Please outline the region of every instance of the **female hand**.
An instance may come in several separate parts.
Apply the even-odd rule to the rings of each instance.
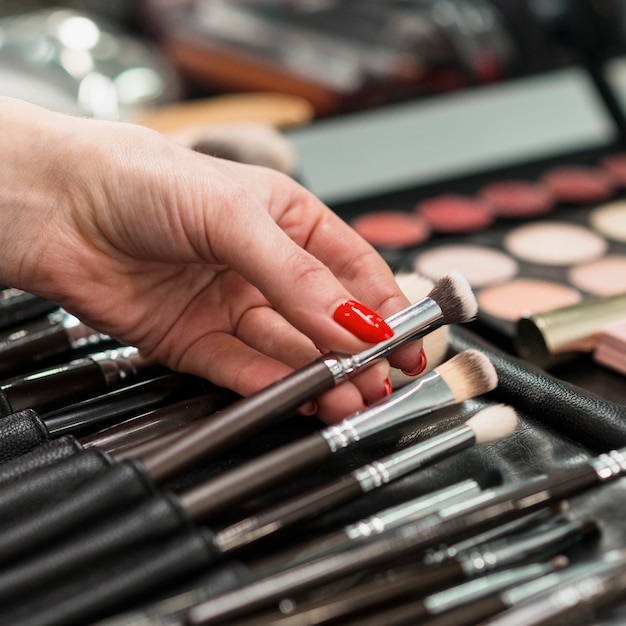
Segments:
[[[46,111],[17,100],[0,99],[0,142],[3,158],[0,168],[0,243],[4,252],[0,282],[49,298],[93,327],[141,350],[142,354],[174,369],[195,374],[247,396],[331,350],[352,354],[383,338],[388,329],[383,319],[408,305],[383,259],[327,207],[289,177],[269,169],[217,159],[188,150],[153,131],[135,125],[76,118]],[[380,362],[348,383],[337,387],[303,410],[332,423],[389,393],[388,363]],[[390,361],[404,371],[417,372],[426,365],[419,340],[397,352]]]

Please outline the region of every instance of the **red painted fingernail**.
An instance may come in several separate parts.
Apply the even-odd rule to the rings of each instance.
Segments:
[[[413,371],[402,370],[406,375],[411,376],[416,376],[422,373],[426,369],[427,363],[427,358],[425,353],[423,349],[421,349],[419,357],[419,362],[417,368]]]
[[[384,396],[388,396],[392,394],[393,390],[393,386],[390,379],[388,377],[384,382]]]
[[[297,409],[296,413],[303,416],[311,416],[316,414],[318,410],[317,402],[313,401],[309,402],[298,409]]]
[[[393,337],[393,331],[382,317],[359,302],[352,300],[348,300],[339,306],[335,311],[333,317],[336,322],[362,340],[369,343],[377,343]]]

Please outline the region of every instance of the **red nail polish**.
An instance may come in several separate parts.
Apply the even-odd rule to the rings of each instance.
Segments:
[[[353,300],[349,300],[340,305],[335,311],[333,317],[336,322],[362,340],[369,343],[377,343],[393,337],[393,331],[382,317],[362,304]]]
[[[393,386],[390,379],[388,377],[384,382],[384,396],[388,396],[392,394],[393,390]]]
[[[312,416],[316,414],[318,410],[318,404],[314,401],[310,401],[303,406],[296,410],[296,413],[303,416]]]
[[[406,375],[411,376],[416,376],[422,373],[426,369],[427,363],[427,358],[425,353],[423,349],[421,349],[419,357],[419,362],[417,368],[413,371],[402,370]]]

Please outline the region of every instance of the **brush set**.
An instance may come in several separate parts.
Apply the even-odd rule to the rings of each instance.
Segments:
[[[620,424],[626,409],[588,395],[576,414],[567,396],[579,391],[508,357],[467,329],[477,310],[473,292],[462,275],[451,271],[411,300],[414,304],[387,320],[395,336],[356,355],[329,354],[246,399],[199,379],[144,363],[132,346],[117,346],[108,337],[68,343],[68,328],[78,328],[71,337],[94,335],[61,311],[43,310],[37,319],[20,322],[21,332],[7,328],[0,346],[18,366],[0,385],[6,399],[0,427],[0,623],[16,626],[202,624],[298,626],[317,624],[417,624],[463,626],[486,623],[539,624],[543,615],[566,619],[573,609],[558,606],[558,594],[569,592],[589,614],[618,605],[626,576],[626,552],[604,542],[602,511],[624,489],[619,479],[626,471],[626,428]],[[417,338],[426,340],[444,330],[446,347],[421,376],[399,378],[393,393],[330,426],[296,413],[298,407]],[[576,442],[587,426],[580,416],[599,415],[595,436],[585,448]],[[26,356],[40,353],[47,368],[28,370]],[[547,444],[557,448],[550,466],[542,455]],[[600,493],[598,506],[577,505]]]

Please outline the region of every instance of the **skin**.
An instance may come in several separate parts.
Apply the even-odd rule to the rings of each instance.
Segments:
[[[174,369],[199,375],[246,396],[308,363],[329,350],[352,353],[368,346],[331,319],[335,309],[348,299],[359,300],[385,318],[409,305],[382,258],[335,214],[291,178],[274,170],[231,162],[196,153],[151,130],[136,125],[68,117],[16,100],[0,97],[0,149],[0,245],[3,250],[0,283],[47,297],[91,326],[141,350],[146,359],[157,360]],[[383,396],[389,365],[385,360],[303,408],[327,422],[336,421]],[[415,342],[394,354],[392,364],[409,372],[416,369],[422,342]]]

